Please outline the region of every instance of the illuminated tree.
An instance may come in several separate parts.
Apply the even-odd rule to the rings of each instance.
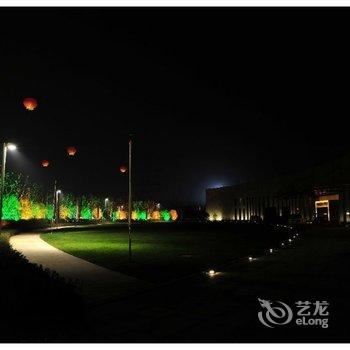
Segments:
[[[160,214],[161,214],[162,219],[165,221],[169,221],[171,217],[171,216],[168,210],[162,210]]]
[[[118,213],[118,220],[126,220],[127,218],[127,212],[123,210],[119,210]]]
[[[174,221],[177,220],[178,216],[177,211],[173,209],[171,211],[170,209],[170,213],[169,211],[172,220]]]
[[[64,205],[60,205],[59,211],[59,215],[60,219],[64,219],[65,220],[69,218],[69,209],[68,207]]]
[[[46,207],[46,218],[50,220],[52,220],[54,216],[54,208],[53,204],[47,204]]]
[[[140,220],[144,221],[147,220],[147,212],[144,210],[140,211],[138,211],[137,214],[137,219]]]
[[[157,210],[156,210],[152,212],[152,217],[151,215],[152,220],[160,220],[160,212]]]
[[[76,218],[76,214],[77,208],[76,203],[73,196],[70,194],[64,194],[64,196],[62,196],[61,203],[65,208],[64,211],[64,219],[72,219]]]
[[[18,221],[20,218],[20,203],[16,195],[12,194],[10,195],[5,195],[3,199],[3,219],[7,220],[11,220]]]
[[[46,216],[46,208],[44,204],[42,203],[33,203],[32,201],[31,205],[32,215],[34,219],[44,219]]]
[[[97,220],[100,220],[102,217],[102,210],[98,207],[94,207],[92,211],[92,217]]]
[[[80,213],[81,218],[87,220],[91,220],[92,218],[91,205],[86,197],[82,197],[81,214]]]
[[[32,219],[33,217],[31,203],[28,197],[21,197],[20,200],[20,205],[21,219],[26,220]]]

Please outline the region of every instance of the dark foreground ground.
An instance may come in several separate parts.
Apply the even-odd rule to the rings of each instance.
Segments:
[[[122,300],[92,310],[94,329],[93,341],[162,342],[346,342],[350,340],[347,321],[350,313],[348,298],[350,290],[350,285],[348,276],[350,265],[350,230],[342,228],[310,228],[287,248],[279,250],[276,254],[263,256],[257,260],[250,263],[243,261],[225,267],[220,275],[210,278],[204,274],[169,284],[147,293]],[[329,301],[329,327],[296,325],[295,318],[288,324],[269,328],[261,324],[258,318],[258,313],[261,309],[257,298],[282,301],[291,306],[295,314],[297,309],[295,303],[299,301]]]
[[[39,310],[44,309],[39,300],[43,301],[47,314],[41,313],[36,320],[36,325],[31,324],[32,336],[21,333],[13,341],[57,341],[80,342],[348,342],[350,338],[348,332],[348,317],[350,310],[348,303],[350,288],[348,273],[350,266],[350,228],[329,228],[313,227],[308,229],[289,244],[272,254],[261,251],[258,259],[250,262],[246,258],[234,260],[230,263],[220,265],[220,273],[212,277],[199,272],[172,282],[158,284],[149,291],[101,305],[90,306],[84,311],[71,304],[64,308],[65,297],[69,302],[69,290],[63,294],[61,299],[55,293],[53,298],[30,287],[31,296]],[[297,301],[328,301],[328,329],[317,326],[295,324]],[[258,298],[266,300],[281,301],[289,305],[294,313],[293,318],[287,325],[273,325],[274,329],[266,327],[258,320],[258,312],[262,310]],[[14,298],[13,307],[18,317],[14,325],[19,330],[26,328],[26,324],[31,318],[28,313],[22,319]],[[47,328],[50,322],[54,322],[51,328],[56,330],[36,340],[33,334],[38,334],[38,330]],[[52,305],[56,314],[52,321],[48,316]],[[22,294],[23,300],[28,297],[25,290]],[[41,289],[51,293],[42,284]],[[35,313],[34,305],[30,311]]]

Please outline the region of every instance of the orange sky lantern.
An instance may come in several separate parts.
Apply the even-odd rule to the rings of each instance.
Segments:
[[[75,147],[73,146],[69,146],[71,147],[67,147],[67,152],[69,156],[73,156],[75,155],[77,151]]]
[[[26,98],[23,100],[23,104],[26,109],[32,111],[37,107],[37,103],[36,99],[32,98]]]
[[[48,160],[43,160],[41,164],[42,164],[43,167],[48,167],[50,163]]]
[[[127,167],[123,165],[121,166],[120,167],[120,171],[121,173],[125,173],[127,171]]]

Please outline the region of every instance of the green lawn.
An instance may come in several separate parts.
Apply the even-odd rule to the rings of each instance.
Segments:
[[[191,224],[169,223],[135,225],[132,237],[133,262],[128,263],[128,238],[126,225],[116,225],[90,229],[56,232],[52,234],[42,234],[41,236],[46,242],[66,252],[102,266],[133,276],[153,282],[166,281],[210,268],[214,268],[233,259],[241,258],[256,254],[278,244],[287,235],[283,232],[271,232],[271,229],[252,225],[233,224]]]

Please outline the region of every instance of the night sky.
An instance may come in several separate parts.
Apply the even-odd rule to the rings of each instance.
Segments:
[[[8,170],[20,171],[47,185],[57,177],[63,190],[78,194],[87,193],[104,196],[126,196],[127,177],[120,174],[119,166],[127,163],[128,135],[132,132],[134,139],[134,172],[135,198],[156,200],[166,204],[205,202],[205,188],[239,183],[294,172],[328,160],[348,150],[349,87],[350,81],[349,32],[350,14],[348,9],[213,9],[98,8],[82,9],[2,8],[0,14],[0,47],[1,57],[0,94],[1,114],[0,139],[16,142],[19,147],[18,154],[8,155]],[[26,111],[21,104],[24,97],[35,97],[39,107],[33,112]],[[65,148],[70,145],[76,146],[78,151],[74,158],[67,158]],[[52,166],[44,170],[40,165],[41,159],[50,159]]]

